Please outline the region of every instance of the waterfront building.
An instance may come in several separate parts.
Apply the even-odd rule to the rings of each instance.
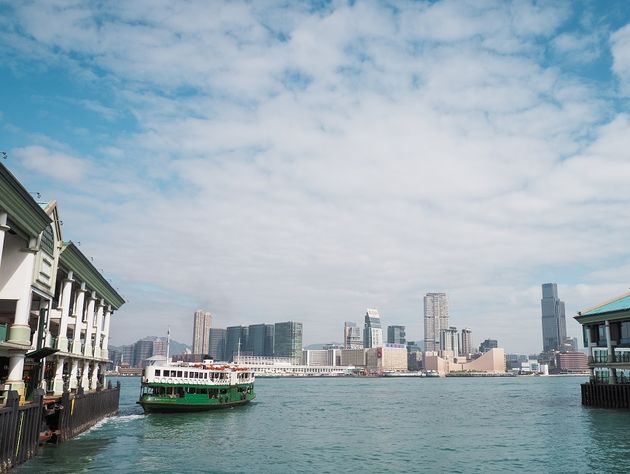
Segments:
[[[394,347],[385,346],[383,347],[379,347],[366,349],[366,363],[368,371],[375,373],[381,373],[385,371],[394,371],[398,372],[407,371],[408,365],[406,346]]]
[[[271,357],[241,356],[235,360],[238,364],[253,370],[257,377],[274,377],[297,376],[337,376],[350,375],[355,371],[355,367],[351,366],[344,366],[330,365],[326,366],[322,365],[307,365],[298,361],[291,357]]]
[[[288,321],[288,322],[275,323],[274,334],[274,357],[286,357],[297,361],[301,360],[303,327],[301,322]]]
[[[122,351],[111,346],[108,346],[108,353],[110,360],[106,368],[109,371],[113,371],[121,364]]]
[[[589,373],[588,360],[586,354],[582,352],[564,352],[556,354],[556,370],[560,373]]]
[[[275,332],[273,324],[257,324],[248,326],[248,335],[246,352],[250,353],[254,356],[264,356],[268,357],[273,356],[274,332]]]
[[[484,353],[490,350],[490,349],[497,348],[498,346],[498,341],[496,340],[490,339],[486,339],[481,343],[479,348],[479,352]]]
[[[248,327],[242,326],[229,326],[226,331],[226,340],[225,357],[226,361],[233,361],[235,356],[239,353],[244,354],[245,356],[248,338]]]
[[[565,303],[558,298],[557,283],[547,283],[542,285],[542,297],[541,301],[542,317],[543,352],[560,351],[565,340],[566,334]]]
[[[460,350],[459,355],[465,357],[469,358],[475,352],[473,347],[472,333],[471,329],[467,328],[463,328],[461,331],[461,339]]]
[[[363,344],[364,348],[383,347],[383,336],[380,315],[376,309],[367,309],[365,316],[365,319],[363,335]]]
[[[448,327],[450,328],[440,329],[440,345],[441,351],[447,351],[452,353],[453,357],[457,357],[460,351],[459,348],[459,341],[458,332],[456,327]]]
[[[588,348],[588,365],[591,375],[591,382],[582,385],[582,403],[586,405],[606,407],[630,408],[630,292],[580,312],[575,318],[583,327],[583,337],[584,347]]]
[[[340,349],[329,349],[327,350],[304,350],[302,353],[302,364],[309,366],[337,366],[338,352],[339,354]]]
[[[207,354],[209,351],[209,335],[212,323],[212,316],[210,312],[206,312],[198,309],[194,314],[193,337],[193,347],[192,349],[194,354]]]
[[[344,349],[340,351],[340,360],[339,365],[344,366],[351,366],[362,367],[366,366],[366,349]]]
[[[388,326],[387,331],[387,343],[394,344],[401,344],[406,345],[406,326],[394,325],[392,326]]]
[[[440,329],[449,327],[448,303],[446,293],[427,293],[424,299],[424,350],[432,352],[440,350]]]
[[[211,359],[221,361],[226,360],[226,329],[220,328],[211,328],[209,334],[208,354]]]
[[[491,374],[500,374],[506,372],[505,355],[504,349],[500,348],[491,348],[479,357],[469,362],[461,362],[452,360],[448,360],[438,356],[433,353],[425,353],[424,370],[436,372],[441,375],[445,375],[454,372],[482,373]]]
[[[80,386],[86,391],[102,387],[105,369],[109,360],[108,345],[111,319],[114,312],[124,304],[124,300],[74,243],[63,239],[59,209],[56,200],[40,205],[4,166],[0,163],[0,383],[0,399],[9,390],[16,390],[22,400],[29,397],[36,388],[41,388],[50,394],[59,395],[66,389],[75,390]]]
[[[348,321],[344,323],[344,349],[363,349],[363,341],[362,332],[360,327],[358,327],[356,323]]]
[[[160,337],[155,337],[153,340],[152,356],[159,356],[166,357],[167,347],[167,340],[164,339]]]

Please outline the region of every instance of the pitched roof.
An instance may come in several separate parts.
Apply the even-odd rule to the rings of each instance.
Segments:
[[[610,300],[588,309],[581,312],[581,316],[592,316],[607,313],[623,311],[627,311],[630,310],[630,292],[629,292]]]

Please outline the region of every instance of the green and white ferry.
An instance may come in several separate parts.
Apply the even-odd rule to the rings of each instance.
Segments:
[[[254,373],[249,369],[234,364],[218,363],[208,360],[201,363],[169,363],[163,358],[160,362],[156,361],[144,369],[141,382],[141,393],[138,403],[142,406],[145,413],[166,412],[190,412],[232,407],[247,404],[255,398],[254,389]]]

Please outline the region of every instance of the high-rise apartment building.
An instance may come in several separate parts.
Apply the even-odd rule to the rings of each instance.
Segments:
[[[212,321],[212,317],[211,313],[200,310],[197,310],[194,314],[193,339],[193,354],[208,354],[209,335]]]
[[[344,323],[344,349],[363,349],[363,341],[362,332],[360,327],[358,327],[356,323],[348,321]]]
[[[296,322],[291,321],[287,322],[275,323],[274,332],[274,357],[285,357],[294,359],[298,364],[301,360],[302,352],[302,344],[303,326],[301,322]]]
[[[547,283],[542,285],[542,297],[541,301],[542,317],[543,352],[560,351],[566,335],[565,303],[558,298],[557,283]]]
[[[242,326],[232,326],[227,328],[226,335],[226,340],[225,359],[228,361],[233,361],[238,354],[245,355],[248,342],[248,327]]]
[[[226,329],[220,328],[211,328],[209,335],[209,344],[207,353],[213,360],[222,361],[227,360],[225,355],[226,351]]]
[[[458,332],[456,327],[448,327],[450,328],[440,329],[440,349],[443,351],[451,351],[453,356],[459,356],[459,341]]]
[[[157,337],[153,339],[152,357],[153,356],[162,356],[166,357],[167,341],[161,338]]]
[[[460,351],[459,355],[462,356],[468,357],[475,352],[472,337],[472,333],[471,329],[467,328],[463,328],[461,331],[461,336]]]
[[[445,293],[427,293],[424,299],[424,347],[425,351],[436,351],[440,350],[440,329],[449,327],[449,321],[447,297]]]
[[[274,332],[274,324],[257,324],[255,325],[250,325],[248,329],[248,336],[246,352],[253,356],[264,356],[269,357],[273,356]]]
[[[387,331],[387,344],[401,344],[406,345],[407,341],[406,340],[406,326],[394,325],[392,326],[388,326]]]
[[[479,348],[479,352],[484,353],[494,348],[498,348],[498,341],[496,340],[490,339],[486,339],[481,343]]]
[[[121,364],[127,364],[131,367],[135,367],[134,352],[134,344],[129,344],[131,345],[123,345],[122,348],[121,360]]]
[[[363,333],[363,342],[364,348],[383,347],[383,335],[380,316],[376,309],[367,309],[365,316],[364,330]]]

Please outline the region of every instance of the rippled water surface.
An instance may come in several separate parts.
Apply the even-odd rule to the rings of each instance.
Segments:
[[[225,473],[242,472],[281,473],[304,472],[567,472],[629,472],[630,438],[630,411],[584,409],[580,403],[580,384],[585,379],[577,377],[523,377],[519,378],[460,378],[430,379],[362,378],[256,379],[257,400],[246,407],[197,414],[145,415],[135,403],[139,393],[139,378],[122,378],[120,416],[106,420],[88,432],[60,446],[46,448],[38,457],[13,471],[58,473],[81,472],[208,472]]]

